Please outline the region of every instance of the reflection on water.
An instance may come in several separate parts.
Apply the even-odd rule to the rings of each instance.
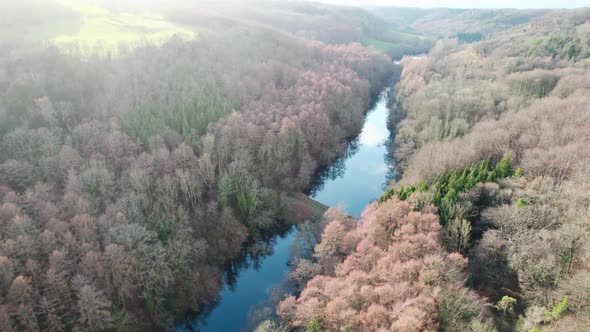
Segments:
[[[366,146],[373,148],[377,147],[381,144],[385,142],[389,135],[388,129],[384,126],[379,126],[371,122],[367,122],[364,127],[361,135],[360,136],[360,144]]]
[[[388,164],[388,140],[390,135],[387,126],[387,112],[388,90],[381,95],[374,108],[368,113],[361,133],[349,148],[346,158],[342,158],[334,165],[323,170],[313,188],[309,193],[311,197],[320,202],[329,206],[342,206],[352,215],[359,216],[366,205],[380,196],[389,179],[396,175],[390,174],[393,170]]]
[[[303,192],[310,197],[315,197],[318,193],[322,191],[325,183],[343,177],[345,173],[346,160],[358,152],[359,142],[359,136],[350,140],[347,144],[347,146],[342,156],[338,157],[334,162],[329,165],[319,168],[311,182],[310,187]]]
[[[290,255],[289,245],[295,238],[296,232],[293,226],[271,238],[247,247],[238,258],[228,263],[225,270],[224,279],[224,285],[219,297],[219,301],[206,308],[196,317],[188,317],[182,321],[178,321],[175,327],[176,331],[198,331],[205,332],[242,331],[247,321],[247,315],[252,307],[270,297],[273,286],[284,280]]]
[[[322,229],[297,231],[295,228],[291,228],[271,239],[250,247],[242,253],[242,257],[233,261],[227,266],[223,289],[217,303],[200,314],[198,318],[189,318],[176,324],[176,331],[228,332],[251,331],[258,321],[274,316],[274,307],[284,294],[290,292],[290,286],[287,279],[291,257],[301,257],[311,253],[312,248],[318,239],[308,239],[307,236],[320,233]],[[366,205],[380,196],[389,179],[395,176],[395,170],[389,163],[388,145],[391,141],[387,125],[387,103],[389,94],[385,91],[367,116],[361,134],[350,141],[343,156],[329,166],[318,171],[308,194],[318,201],[330,206],[344,205],[350,214],[359,216]],[[321,227],[316,223],[305,223],[298,227]]]

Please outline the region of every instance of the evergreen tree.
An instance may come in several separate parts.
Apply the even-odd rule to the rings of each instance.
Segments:
[[[512,175],[512,163],[510,157],[506,155],[502,158],[498,164],[497,164],[495,169],[497,178],[504,178]]]

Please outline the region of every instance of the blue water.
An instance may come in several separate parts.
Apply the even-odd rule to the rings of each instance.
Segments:
[[[236,283],[231,287],[227,284],[224,285],[220,296],[221,300],[211,313],[206,317],[205,322],[198,322],[198,331],[222,332],[227,331],[237,332],[242,330],[247,325],[248,319],[248,314],[255,305],[269,298],[270,292],[275,285],[285,278],[288,272],[287,265],[289,257],[289,245],[294,240],[295,234],[294,228],[290,230],[285,236],[276,238],[276,243],[273,247],[273,253],[263,259],[257,270],[253,267],[243,270],[239,274]],[[186,328],[177,328],[177,332],[187,330]]]
[[[359,216],[367,204],[375,200],[382,194],[390,169],[386,161],[387,148],[386,144],[390,134],[387,128],[387,99],[384,93],[373,109],[368,113],[361,133],[354,143],[356,152],[345,160],[338,177],[325,181],[321,189],[311,196],[316,200],[329,206],[342,208],[352,215]]]
[[[332,169],[327,169],[329,176],[325,175],[312,195],[314,199],[326,205],[343,208],[352,215],[359,216],[366,205],[380,196],[387,181],[389,169],[385,158],[387,151],[386,142],[389,137],[389,132],[386,125],[387,119],[387,98],[385,92],[371,111],[368,112],[362,132],[352,143],[349,155],[334,165]],[[259,264],[240,271],[233,288],[226,284],[223,288],[218,305],[205,317],[191,323],[201,332],[239,332],[252,328],[248,326],[249,317],[259,305],[270,299],[272,288],[284,280],[289,271],[290,248],[297,230],[293,229],[283,236],[277,236],[271,254],[263,258]],[[176,331],[186,331],[191,330],[183,323],[178,323]]]

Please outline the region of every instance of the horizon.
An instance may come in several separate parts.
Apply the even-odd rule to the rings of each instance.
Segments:
[[[590,0],[564,0],[560,1],[552,0],[522,0],[517,2],[509,0],[483,1],[455,0],[444,0],[440,1],[434,0],[369,0],[365,1],[355,0],[315,0],[322,3],[352,6],[369,7],[400,7],[429,9],[440,8],[467,9],[572,9],[590,7]]]

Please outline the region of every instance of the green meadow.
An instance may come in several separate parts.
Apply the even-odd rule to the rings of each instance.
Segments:
[[[30,22],[26,20],[5,26],[0,33],[2,39],[31,45],[35,44],[54,45],[66,52],[96,53],[115,55],[123,49],[128,49],[147,44],[162,44],[173,36],[177,36],[183,39],[194,39],[197,34],[197,29],[168,21],[159,13],[116,12],[79,0],[56,0],[67,14],[56,18]]]

